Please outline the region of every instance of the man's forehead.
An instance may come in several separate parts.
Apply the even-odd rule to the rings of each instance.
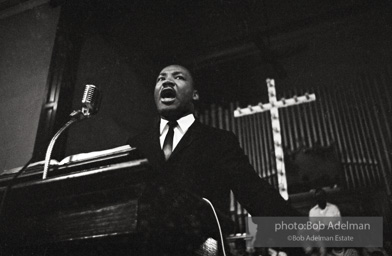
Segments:
[[[168,66],[161,70],[160,74],[177,73],[176,72],[185,74],[190,75],[190,74],[189,70],[182,66],[176,65],[170,65],[172,66]]]

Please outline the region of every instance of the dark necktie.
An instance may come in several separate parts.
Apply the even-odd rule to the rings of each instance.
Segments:
[[[169,129],[164,141],[163,146],[163,150],[165,157],[166,160],[168,160],[173,150],[173,146],[174,128],[178,125],[177,121],[168,121]]]

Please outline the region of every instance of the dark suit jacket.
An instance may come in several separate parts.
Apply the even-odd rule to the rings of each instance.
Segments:
[[[137,148],[148,160],[156,174],[156,178],[153,182],[150,191],[150,200],[160,194],[169,192],[170,196],[180,196],[187,193],[192,198],[199,198],[204,197],[210,200],[219,211],[228,215],[230,203],[230,189],[234,192],[237,199],[248,211],[253,216],[292,216],[291,208],[287,206],[286,202],[270,184],[259,178],[254,169],[250,164],[248,158],[240,147],[237,139],[233,133],[204,125],[196,120],[183,137],[173,152],[170,158],[166,162],[159,141],[159,123],[152,129],[128,141],[130,145]],[[167,210],[173,209],[172,205],[168,208],[160,208],[159,214],[163,214]],[[163,199],[159,199],[157,203],[166,204]],[[196,203],[184,207],[192,208]],[[182,202],[190,198],[183,198]]]

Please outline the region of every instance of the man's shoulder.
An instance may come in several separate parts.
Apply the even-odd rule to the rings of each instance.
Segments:
[[[334,207],[335,205],[329,202],[326,202],[326,207],[330,208],[328,207]]]
[[[338,206],[334,204],[330,203],[327,202],[327,207],[330,209],[339,210]]]
[[[204,124],[197,120],[196,119],[187,132],[191,132],[198,133],[202,134],[202,136],[211,141],[223,141],[227,142],[238,141],[237,137],[233,132],[214,127]],[[146,129],[134,136],[132,136],[128,139],[127,143],[131,145],[137,144],[141,142],[147,141],[159,138],[158,126],[153,126],[153,127]]]
[[[310,209],[309,213],[311,213],[318,212],[320,209],[318,205],[316,204],[315,206]]]
[[[311,208],[311,210],[315,210],[320,208],[319,207],[317,203],[316,205]]]
[[[232,140],[233,139],[237,140],[237,138],[235,134],[233,132],[210,126],[202,123],[198,121],[195,121],[195,124],[196,128],[200,130],[206,134],[211,137],[217,138],[228,139]]]

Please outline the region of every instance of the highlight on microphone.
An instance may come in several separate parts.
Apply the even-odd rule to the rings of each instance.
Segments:
[[[101,99],[101,94],[97,86],[90,84],[86,84],[82,100],[82,112],[84,116],[88,117],[97,113],[98,111]]]

